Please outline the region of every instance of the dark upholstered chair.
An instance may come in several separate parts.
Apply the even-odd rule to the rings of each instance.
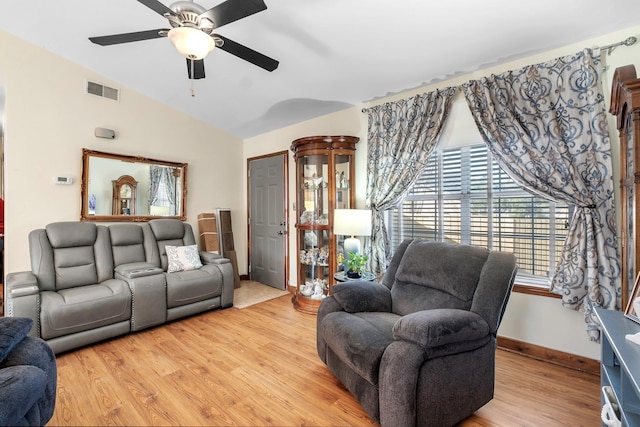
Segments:
[[[466,418],[493,398],[495,365],[496,334],[512,288],[517,269],[515,257],[511,254],[470,246],[416,239],[405,241],[399,246],[381,283],[358,281],[338,284],[332,287],[333,295],[322,301],[317,315],[317,349],[320,357],[334,374],[359,401],[368,414],[383,426],[451,426]]]
[[[54,412],[56,398],[57,376],[56,360],[53,351],[42,339],[26,336],[31,328],[34,320],[27,318],[2,317],[0,321],[0,426],[43,426],[50,420]]]

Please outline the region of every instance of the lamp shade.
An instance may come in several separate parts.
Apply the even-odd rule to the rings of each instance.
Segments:
[[[334,234],[340,235],[357,236],[371,236],[371,220],[372,216],[370,210],[362,209],[336,209],[334,212],[334,221],[333,228]]]
[[[194,60],[198,60],[203,58],[215,48],[215,42],[211,36],[199,29],[188,27],[175,27],[170,30],[167,36],[181,54],[187,58]]]

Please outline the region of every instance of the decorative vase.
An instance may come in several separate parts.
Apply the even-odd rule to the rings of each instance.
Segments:
[[[350,270],[348,271],[347,272],[347,277],[351,279],[357,279],[361,277],[361,275],[359,272],[355,272],[355,271]]]

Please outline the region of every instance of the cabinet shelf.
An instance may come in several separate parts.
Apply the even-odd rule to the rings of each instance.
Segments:
[[[306,223],[308,224],[297,224],[296,227],[300,230],[306,230],[310,231],[317,230],[329,230],[330,227],[329,224],[310,224]]]
[[[622,425],[624,427],[640,427],[640,346],[627,340],[626,335],[640,332],[640,325],[625,317],[622,312],[596,308],[596,314],[600,322],[602,334],[601,339],[601,387],[610,387],[615,401],[619,405]],[[602,397],[602,404],[606,403]]]
[[[322,299],[331,293],[330,289],[335,281],[334,276],[338,268],[337,258],[341,250],[341,239],[336,238],[333,233],[333,211],[337,208],[353,208],[355,204],[354,180],[355,174],[355,145],[359,139],[352,136],[315,136],[294,140],[291,147],[296,162],[297,208],[297,222],[296,227],[298,251],[297,276],[297,290],[292,299],[294,307],[300,311],[315,314]]]

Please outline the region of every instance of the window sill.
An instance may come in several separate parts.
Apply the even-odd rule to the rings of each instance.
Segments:
[[[561,295],[550,292],[547,287],[540,286],[530,285],[515,283],[513,289],[514,292],[522,293],[532,295],[548,297],[554,298],[561,299]]]

